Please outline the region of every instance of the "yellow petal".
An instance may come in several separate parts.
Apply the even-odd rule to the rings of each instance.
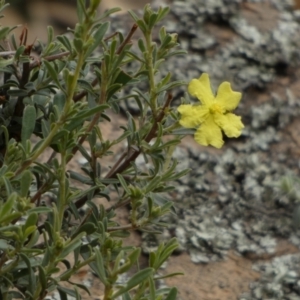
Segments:
[[[200,105],[180,105],[177,109],[181,115],[180,121],[179,121],[182,126],[188,128],[195,128],[199,126],[205,119],[208,113],[208,108]]]
[[[211,145],[217,148],[221,148],[224,142],[223,139],[221,130],[218,125],[214,122],[212,116],[210,116],[200,127],[196,132],[195,135],[195,141],[201,145],[202,145],[206,146]]]
[[[241,120],[241,117],[231,113],[228,113],[224,115],[218,114],[214,115],[214,119],[217,125],[219,125],[226,135],[226,136],[231,137],[239,137],[241,134],[242,130],[244,126]]]
[[[241,99],[242,94],[240,92],[236,92],[232,91],[231,86],[229,82],[223,82],[219,87],[217,93],[216,99],[215,99],[218,105],[222,106],[222,108],[228,111],[234,110],[238,105]]]
[[[188,87],[188,90],[191,95],[198,98],[203,105],[209,105],[213,102],[214,98],[214,96],[211,89],[209,77],[207,73],[203,73],[200,77],[199,79],[193,79],[190,83]]]

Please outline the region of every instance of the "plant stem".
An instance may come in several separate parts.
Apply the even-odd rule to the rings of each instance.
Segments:
[[[173,145],[169,147],[166,155],[166,158],[163,165],[162,173],[164,173],[168,170],[171,160],[173,154],[176,147],[177,146]]]
[[[14,177],[15,177],[21,173],[28,167],[43,153],[46,148],[50,145],[53,138],[58,131],[61,126],[60,123],[62,122],[59,122],[55,123],[52,129],[47,137],[40,146],[30,158],[23,162],[23,163],[16,171],[14,175]]]
[[[152,112],[154,117],[156,117],[157,110],[156,95],[156,91],[154,74],[153,61],[153,53],[152,49],[153,49],[151,32],[146,32],[145,35],[146,45],[147,49],[146,60],[146,67],[148,71],[149,82],[150,88],[149,86],[150,92],[150,103]]]
[[[76,271],[81,269],[83,266],[87,265],[91,262],[95,260],[95,254],[93,254],[87,259],[70,269],[68,270],[60,276],[57,280],[60,281],[65,281],[69,279],[71,275],[75,273]]]
[[[67,166],[66,157],[66,153],[64,149],[61,154],[60,172],[59,185],[60,186],[59,191],[59,198],[57,202],[57,206],[59,216],[60,228],[61,228],[64,216],[64,208],[67,203],[66,202],[66,197],[67,193],[66,188],[66,164]]]

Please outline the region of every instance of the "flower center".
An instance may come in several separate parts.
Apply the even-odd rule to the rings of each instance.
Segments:
[[[222,108],[217,104],[215,103],[211,105],[209,109],[211,114],[219,113],[222,114],[223,112]]]

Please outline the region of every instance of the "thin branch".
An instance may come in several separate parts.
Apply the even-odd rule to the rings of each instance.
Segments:
[[[100,111],[99,113],[95,114],[92,121],[90,123],[85,133],[80,139],[77,145],[73,148],[72,153],[73,156],[79,149],[78,145],[82,145],[83,143],[86,139],[88,135],[92,130],[98,121],[101,115]],[[125,46],[125,45],[129,43],[133,35],[137,29],[138,28],[137,24],[134,24],[131,29],[130,31],[124,40],[120,45],[116,51],[117,55],[121,53]],[[73,96],[73,101],[76,102],[80,101],[82,98],[86,96],[88,92],[87,91],[83,91],[78,94]],[[105,103],[106,97],[106,89],[105,91],[103,87],[101,89],[101,93],[99,102],[100,104]],[[98,79],[96,78],[92,81],[91,85],[94,87],[98,83]]]
[[[0,52],[0,57],[2,57],[11,56],[16,54],[16,51],[13,51],[9,50],[11,51],[6,51]]]
[[[134,24],[126,37],[120,45],[116,51],[116,54],[119,55],[127,44],[129,44],[131,39],[133,35],[137,29],[138,28],[137,24]],[[74,102],[78,102],[79,101],[86,96],[88,92],[84,90],[82,91],[76,95],[74,95],[73,100]],[[96,78],[91,82],[92,87],[94,87],[97,85],[98,81],[98,79]],[[112,35],[106,38],[105,41],[111,38],[117,34],[118,34],[117,32]]]
[[[129,152],[129,151],[127,152],[123,152],[121,156],[119,158],[115,164],[110,170],[106,176],[109,178],[110,175],[108,174],[112,173],[116,172],[115,171],[121,163],[126,157]]]
[[[137,24],[133,24],[133,25],[130,31],[126,37],[123,41],[118,48],[116,52],[116,54],[120,54],[126,45],[127,44],[131,43],[131,41],[130,41],[133,35],[137,29],[138,28]]]
[[[46,182],[43,184],[42,185],[35,194],[35,195],[31,197],[31,201],[29,202],[33,203],[37,200],[39,200],[42,195],[45,191],[45,189],[44,191],[45,187],[49,184]]]
[[[130,204],[131,200],[132,199],[127,199],[127,200],[120,202],[117,203],[113,205],[106,209],[106,212],[111,212],[109,211],[114,210],[118,208],[123,207],[129,204]]]
[[[130,224],[128,224],[126,225],[114,227],[109,227],[107,228],[107,232],[117,231],[122,230],[133,230],[137,229],[137,227]]]
[[[93,118],[85,132],[83,136],[81,136],[81,137],[77,144],[72,150],[72,155],[69,160],[73,157],[78,150],[80,144],[81,146],[86,139],[88,135],[92,130],[97,123],[101,115],[101,112],[99,112],[95,114]],[[106,97],[106,81],[102,81],[101,88],[101,93],[100,98],[98,103],[101,104],[105,103]],[[74,100],[74,97],[73,98]]]
[[[169,107],[170,104],[172,100],[172,95],[168,93],[168,98],[163,107],[161,111],[155,121],[150,131],[146,137],[145,140],[148,144],[156,135],[158,127],[158,123],[160,123],[163,119],[165,115],[165,111],[167,107]],[[114,171],[107,174],[105,178],[115,178],[118,173],[120,174],[124,171],[129,167],[131,162],[135,160],[141,152],[141,149],[133,149],[133,151],[124,162],[122,165],[117,168],[114,167],[112,168]]]
[[[42,59],[49,61],[53,61],[61,58],[70,54],[69,50],[64,52],[59,53],[49,56],[45,57]],[[35,61],[30,64],[30,70],[31,70],[36,67],[40,65],[40,59],[36,59]]]
[[[108,41],[109,40],[115,36],[119,34],[118,30],[117,32],[115,32],[109,36],[104,39],[104,41]]]
[[[127,156],[127,157],[123,163],[119,167],[119,160],[112,169],[114,171],[110,171],[105,177],[105,179],[114,178],[115,178],[118,173],[120,173],[120,174],[127,169],[130,165],[138,156],[141,152],[141,149],[137,148],[138,149],[130,148],[134,151],[130,154],[129,153],[130,150],[123,153],[120,157]],[[168,98],[165,103],[163,107],[151,129],[147,136],[146,135],[145,141],[149,143],[156,135],[157,131],[158,125],[163,119],[164,118],[166,109],[169,107],[172,100],[173,99],[171,94],[168,94]],[[77,209],[81,207],[88,201],[88,197],[87,196],[83,196],[83,197],[79,199],[74,203]],[[122,206],[128,204],[124,202],[120,203],[120,205],[114,205],[111,207],[106,210],[108,211],[114,208]],[[95,193],[99,192],[99,189],[95,189]]]
[[[53,151],[47,161],[46,164],[50,165],[50,164],[57,154],[57,152],[53,150]]]
[[[87,95],[89,93],[85,90],[84,90],[79,93],[73,96],[73,100],[75,103],[79,101]],[[95,87],[98,83],[98,78],[96,77],[91,83],[92,87]]]

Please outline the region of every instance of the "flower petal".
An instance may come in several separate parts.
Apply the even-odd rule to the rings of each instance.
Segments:
[[[224,115],[219,114],[215,115],[214,119],[217,125],[219,125],[226,135],[226,136],[231,137],[239,137],[241,134],[242,130],[244,126],[241,120],[241,117],[231,113],[228,113]]]
[[[211,145],[217,148],[221,148],[224,142],[223,139],[221,130],[217,124],[216,124],[213,119],[211,115],[200,127],[196,132],[195,135],[195,141],[201,145],[206,146]]]
[[[194,79],[189,83],[188,90],[191,95],[198,98],[199,101],[204,105],[209,105],[213,102],[214,98],[214,96],[211,89],[209,77],[207,73],[203,73],[200,77],[199,79]]]
[[[188,128],[195,128],[199,126],[200,124],[204,122],[208,113],[208,108],[200,105],[180,105],[177,109],[181,115],[180,121],[179,121],[182,126]]]
[[[240,92],[236,92],[232,91],[231,86],[229,82],[223,82],[219,87],[217,93],[216,99],[215,99],[218,104],[218,105],[222,106],[225,110],[230,111],[234,110],[238,105],[241,99],[242,95]]]

